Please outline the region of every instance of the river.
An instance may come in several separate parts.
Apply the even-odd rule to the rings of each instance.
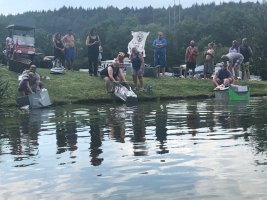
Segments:
[[[24,112],[20,114],[0,113],[0,199],[34,200],[39,199],[98,199],[102,200],[137,199],[147,200],[168,199],[267,199],[267,98],[253,98],[248,102],[218,102],[213,99],[203,100],[181,100],[166,102],[147,102],[131,107],[121,104],[77,105],[59,106],[46,109],[38,109]]]

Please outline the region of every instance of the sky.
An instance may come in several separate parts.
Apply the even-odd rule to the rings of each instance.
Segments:
[[[175,5],[173,4],[179,5],[179,1],[183,8],[191,7],[193,5],[197,3],[202,5],[202,3],[207,4],[214,2],[218,5],[223,2],[239,2],[240,0],[182,0],[0,0],[0,14],[6,15],[10,14],[14,15],[23,13],[29,11],[39,11],[46,10],[44,11],[58,9],[64,6],[80,7],[87,8],[94,8],[101,7],[105,8],[111,5],[120,9],[127,7],[135,7],[139,8],[151,6],[155,8],[159,8],[166,7]],[[257,0],[241,0],[243,2],[257,2]],[[258,1],[261,2],[261,0]]]

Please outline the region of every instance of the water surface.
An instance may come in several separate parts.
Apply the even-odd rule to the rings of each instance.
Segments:
[[[22,200],[53,199],[168,199],[267,199],[267,98],[254,98],[247,102],[237,102],[225,103],[208,100],[188,101],[190,100],[154,103],[141,103],[133,108],[121,104],[101,105],[72,105],[32,111],[17,115],[0,113],[0,199],[18,199]]]

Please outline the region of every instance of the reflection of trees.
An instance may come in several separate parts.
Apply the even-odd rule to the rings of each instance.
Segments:
[[[254,104],[253,105],[248,112],[248,113],[250,117],[247,121],[248,121],[246,126],[252,128],[248,128],[248,132],[249,138],[254,143],[255,147],[257,153],[263,153],[267,154],[267,105],[267,99],[257,99],[257,101],[252,103]],[[265,164],[266,166],[266,161]],[[261,163],[256,163],[259,164]]]
[[[166,129],[167,123],[167,110],[166,105],[161,105],[157,108],[156,113],[155,119],[156,127],[156,140],[159,141],[159,146],[158,144],[159,151],[158,149],[157,153],[160,154],[168,153],[169,151],[167,148],[166,144],[167,136],[167,127]]]
[[[188,133],[193,135],[191,136],[195,136],[197,132],[196,129],[200,127],[200,119],[199,114],[197,110],[197,105],[193,105],[189,103],[187,105],[187,112],[188,110],[187,119],[187,126],[189,130]]]
[[[116,108],[107,110],[107,124],[109,128],[111,138],[113,138],[118,142],[124,143],[125,133],[125,119],[126,115],[125,111],[125,107],[118,107]]]
[[[236,128],[242,128],[245,132],[250,125],[250,113],[248,109],[248,106],[249,102],[245,101],[237,101],[223,102],[215,101],[215,109],[214,109],[216,114],[214,114],[218,122],[221,124],[222,128],[228,129],[231,128],[231,129]]]
[[[19,155],[30,156],[35,155],[38,151],[38,134],[41,128],[41,124],[43,119],[42,116],[42,110],[32,110],[27,113],[14,117],[1,119],[0,127],[0,139],[3,138],[7,138],[9,139],[9,143],[10,149],[12,155]],[[23,160],[24,158],[20,156],[19,157],[15,157],[15,161]]]
[[[55,114],[56,118],[56,132],[57,144],[58,148],[57,153],[58,154],[65,152],[67,149],[67,148],[72,151],[76,150],[77,148],[77,137],[78,137],[76,133],[77,133],[77,125],[74,117],[75,117],[73,113],[70,112],[72,111],[65,111],[58,109],[60,110],[56,110]]]
[[[143,156],[148,154],[145,142],[145,117],[144,106],[141,105],[134,108],[133,118],[132,116],[133,134],[134,134],[132,139],[133,145],[134,156]]]
[[[101,164],[103,160],[103,158],[99,158],[99,155],[103,153],[102,148],[101,150],[102,140],[100,130],[100,117],[96,107],[93,107],[90,111],[89,121],[90,129],[91,140],[90,145],[90,150],[91,164],[95,166],[97,166]]]

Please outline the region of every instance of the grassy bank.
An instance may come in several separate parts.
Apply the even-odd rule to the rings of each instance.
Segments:
[[[44,80],[45,88],[47,88],[51,99],[55,105],[61,104],[80,103],[110,102],[114,101],[112,97],[105,93],[104,84],[100,77],[88,76],[88,73],[75,71],[73,72],[68,72],[64,75],[51,75],[49,69],[37,69],[38,73],[42,76],[47,76],[51,79]],[[145,101],[171,99],[194,98],[211,98],[214,94],[211,80],[189,79],[183,79],[170,77],[150,78],[144,77],[145,86],[147,84],[152,86],[152,93],[146,92],[136,92],[138,96],[138,101]],[[9,81],[9,87],[7,97],[1,102],[5,106],[12,106],[16,105],[15,99],[19,96],[17,91],[18,83],[18,74],[14,72],[8,71],[6,67],[2,66],[0,69],[1,76]],[[240,81],[240,85],[249,85],[251,92],[251,96],[260,96],[267,95],[267,81]],[[127,75],[127,81],[132,85],[132,77]]]

